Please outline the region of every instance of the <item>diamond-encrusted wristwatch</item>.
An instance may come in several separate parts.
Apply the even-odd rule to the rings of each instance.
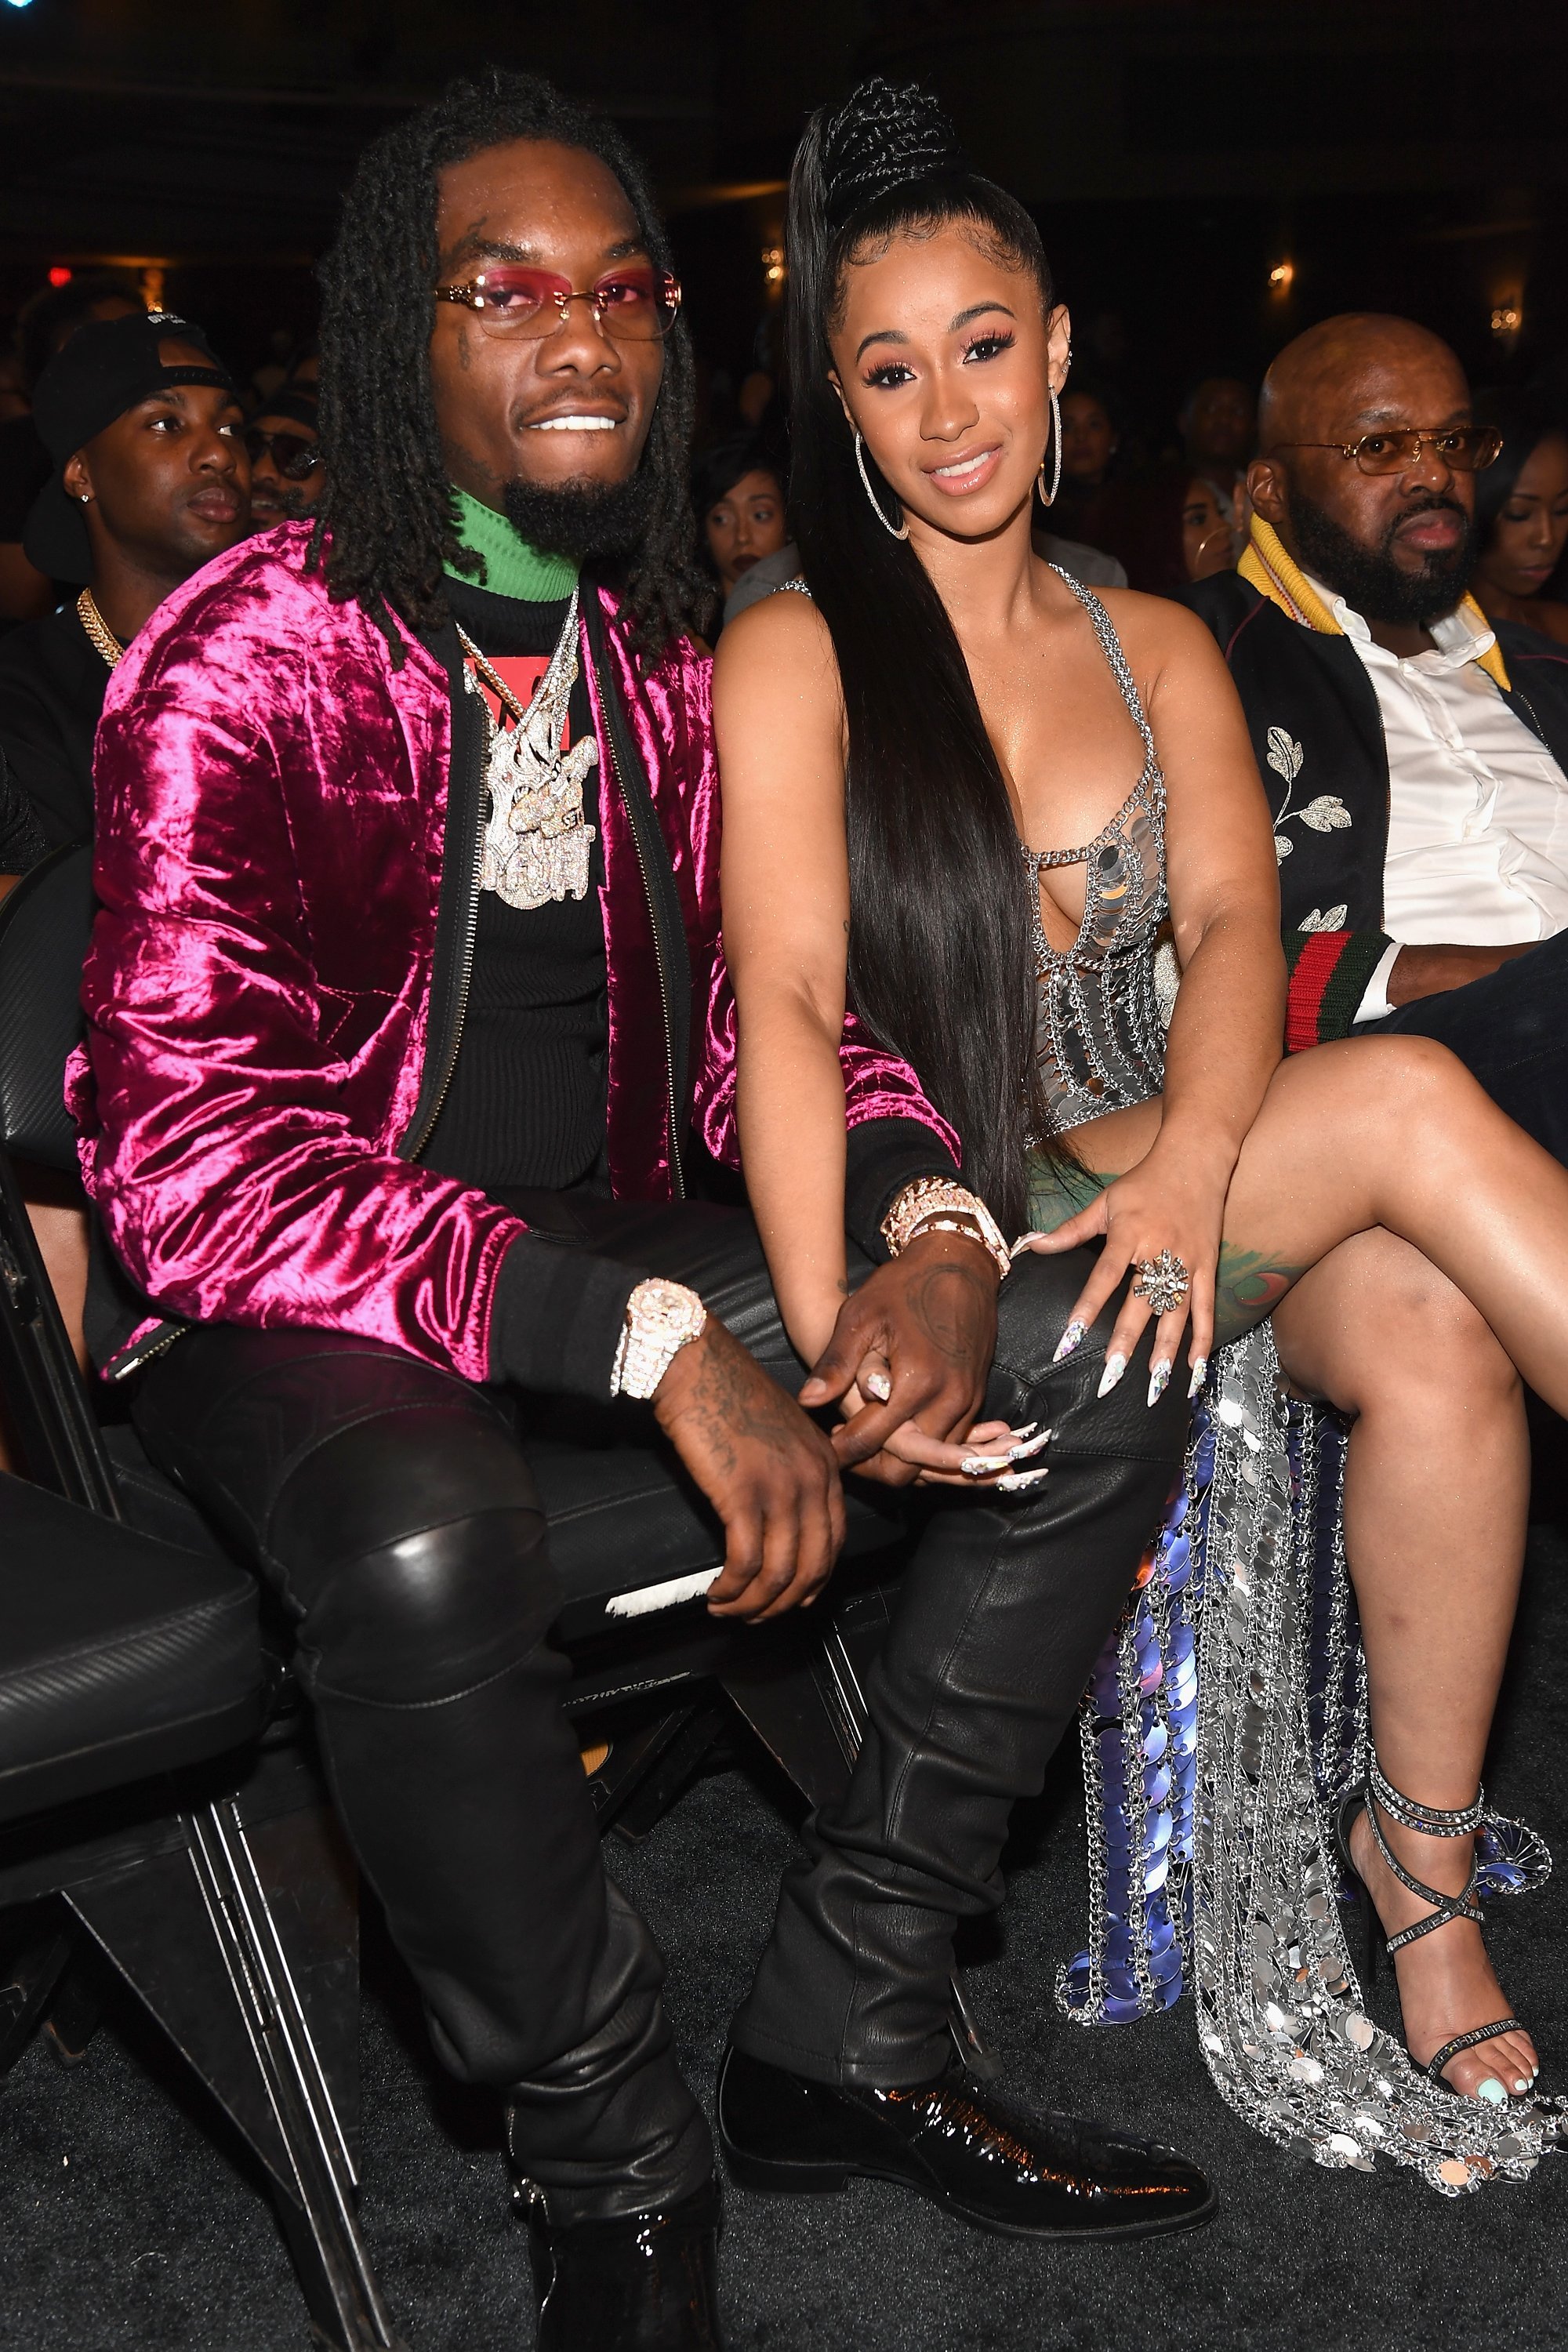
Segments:
[[[612,1370],[611,1393],[646,1400],[652,1397],[676,1353],[702,1333],[708,1316],[699,1294],[678,1283],[651,1277],[637,1285],[627,1301],[625,1327]]]

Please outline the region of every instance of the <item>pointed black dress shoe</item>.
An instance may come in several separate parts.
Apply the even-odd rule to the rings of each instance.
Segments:
[[[1054,2239],[1124,2239],[1205,2224],[1218,2209],[1215,2192],[1199,2169],[1173,2150],[1054,2110],[1037,2117],[1007,2108],[956,2064],[933,2082],[910,2089],[841,2088],[797,2076],[731,2048],[725,2057],[719,2085],[719,2136],[731,2176],[740,2186],[766,2191],[807,2192],[840,2189],[851,2176],[904,2183],[969,2222],[1004,2234]]]
[[[721,2211],[718,2184],[712,2180],[674,2207],[618,2219],[552,2227],[540,2192],[519,2191],[528,2223],[531,2258],[539,2305],[537,2352],[724,2352],[716,2291],[717,2245]]]

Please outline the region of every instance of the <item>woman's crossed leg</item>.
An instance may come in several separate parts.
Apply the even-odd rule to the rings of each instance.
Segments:
[[[1133,1265],[1169,1246],[1192,1270],[1193,1358],[1273,1312],[1281,1365],[1295,1386],[1355,1416],[1345,1470],[1346,1542],[1366,1651],[1373,1741],[1387,1780],[1426,1807],[1462,1809],[1475,1799],[1517,1599],[1529,1480],[1520,1373],[1560,1411],[1568,1411],[1568,1174],[1498,1110],[1451,1055],[1423,1041],[1386,1038],[1327,1046],[1282,1065],[1243,1144],[1226,1201],[1220,1245],[1203,1265],[1203,1236],[1184,1233],[1168,1182],[1142,1200],[1136,1168],[1033,1247],[1050,1250],[1105,1233],[1108,1245],[1073,1319],[1084,1321]],[[1507,2014],[1477,1926],[1454,1921],[1400,1948],[1396,1965],[1409,2048],[1423,2064],[1448,2040]],[[1537,2060],[1528,2034],[1513,2032],[1456,2055],[1444,2073],[1452,2088],[1494,2099],[1532,2082]],[[1378,1826],[1408,1874],[1453,1896],[1467,1885],[1473,1840],[1426,1836],[1379,1809]],[[1386,1865],[1364,1814],[1354,1822],[1352,1849],[1391,1937],[1433,1913]],[[1121,1137],[1145,1151],[1157,1131],[1158,1105],[1071,1139],[1085,1163],[1108,1161]],[[1111,1348],[1128,1358],[1151,1310],[1130,1296]],[[1155,1357],[1176,1360],[1186,1306],[1161,1318]]]

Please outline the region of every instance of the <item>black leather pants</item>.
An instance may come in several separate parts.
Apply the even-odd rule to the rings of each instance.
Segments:
[[[506,2091],[513,2157],[563,2219],[615,2214],[674,2201],[701,2182],[712,2160],[705,2125],[673,2062],[660,2001],[662,1963],[644,1924],[605,1877],[575,1743],[556,1703],[564,1667],[546,1638],[558,1607],[545,1523],[520,1438],[517,1402],[375,1344],[334,1334],[213,1328],[189,1333],[141,1376],[134,1417],[149,1454],[198,1499],[280,1595],[298,1622],[299,1659],[344,1824],[423,1995],[437,2049],[456,2074]],[[1026,1260],[1005,1286],[993,1406],[1016,1417],[1056,1416],[1047,1502],[912,1504],[925,1526],[872,1698],[873,1732],[829,1867],[794,1879],[742,2036],[811,2073],[832,2073],[853,2043],[868,2079],[913,2080],[941,2036],[953,1918],[990,1900],[1011,1800],[1037,1782],[1122,1601],[1171,1481],[1185,1417],[1173,1402],[1146,1413],[1138,1363],[1115,1399],[1091,1402],[1105,1325],[1069,1365],[1042,1375],[1089,1260]],[[518,1202],[531,1220],[694,1287],[777,1378],[793,1387],[805,1376],[784,1335],[750,1219],[710,1207],[650,1208],[558,1196]],[[886,1496],[852,1500],[850,1540],[886,1540]],[[872,1900],[884,1931],[869,1939],[852,1922]],[[846,1993],[844,1955],[860,1944],[856,1991]],[[605,1543],[626,1544],[625,1518],[606,1515]]]
[[[867,1682],[869,1728],[844,1803],[808,1826],[805,1858],[785,1873],[774,1931],[731,2038],[744,2052],[816,2080],[900,2088],[931,2080],[950,2054],[948,1980],[958,1919],[996,1908],[1003,1896],[998,1864],[1015,1802],[1037,1793],[1167,1503],[1179,1468],[1189,1416],[1180,1380],[1152,1410],[1146,1405],[1148,1339],[1109,1398],[1095,1396],[1119,1298],[1072,1357],[1058,1367],[1050,1360],[1089,1259],[1081,1250],[1061,1259],[1024,1258],[1001,1291],[999,1342],[986,1413],[1052,1426],[1048,1480],[1025,1503],[958,1496],[931,1505],[924,1534],[901,1580],[890,1634]]]

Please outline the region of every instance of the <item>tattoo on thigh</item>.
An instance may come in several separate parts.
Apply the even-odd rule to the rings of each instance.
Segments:
[[[1239,1336],[1269,1315],[1306,1269],[1272,1257],[1262,1252],[1241,1250],[1227,1243],[1222,1244],[1216,1278],[1216,1341],[1222,1342]]]

